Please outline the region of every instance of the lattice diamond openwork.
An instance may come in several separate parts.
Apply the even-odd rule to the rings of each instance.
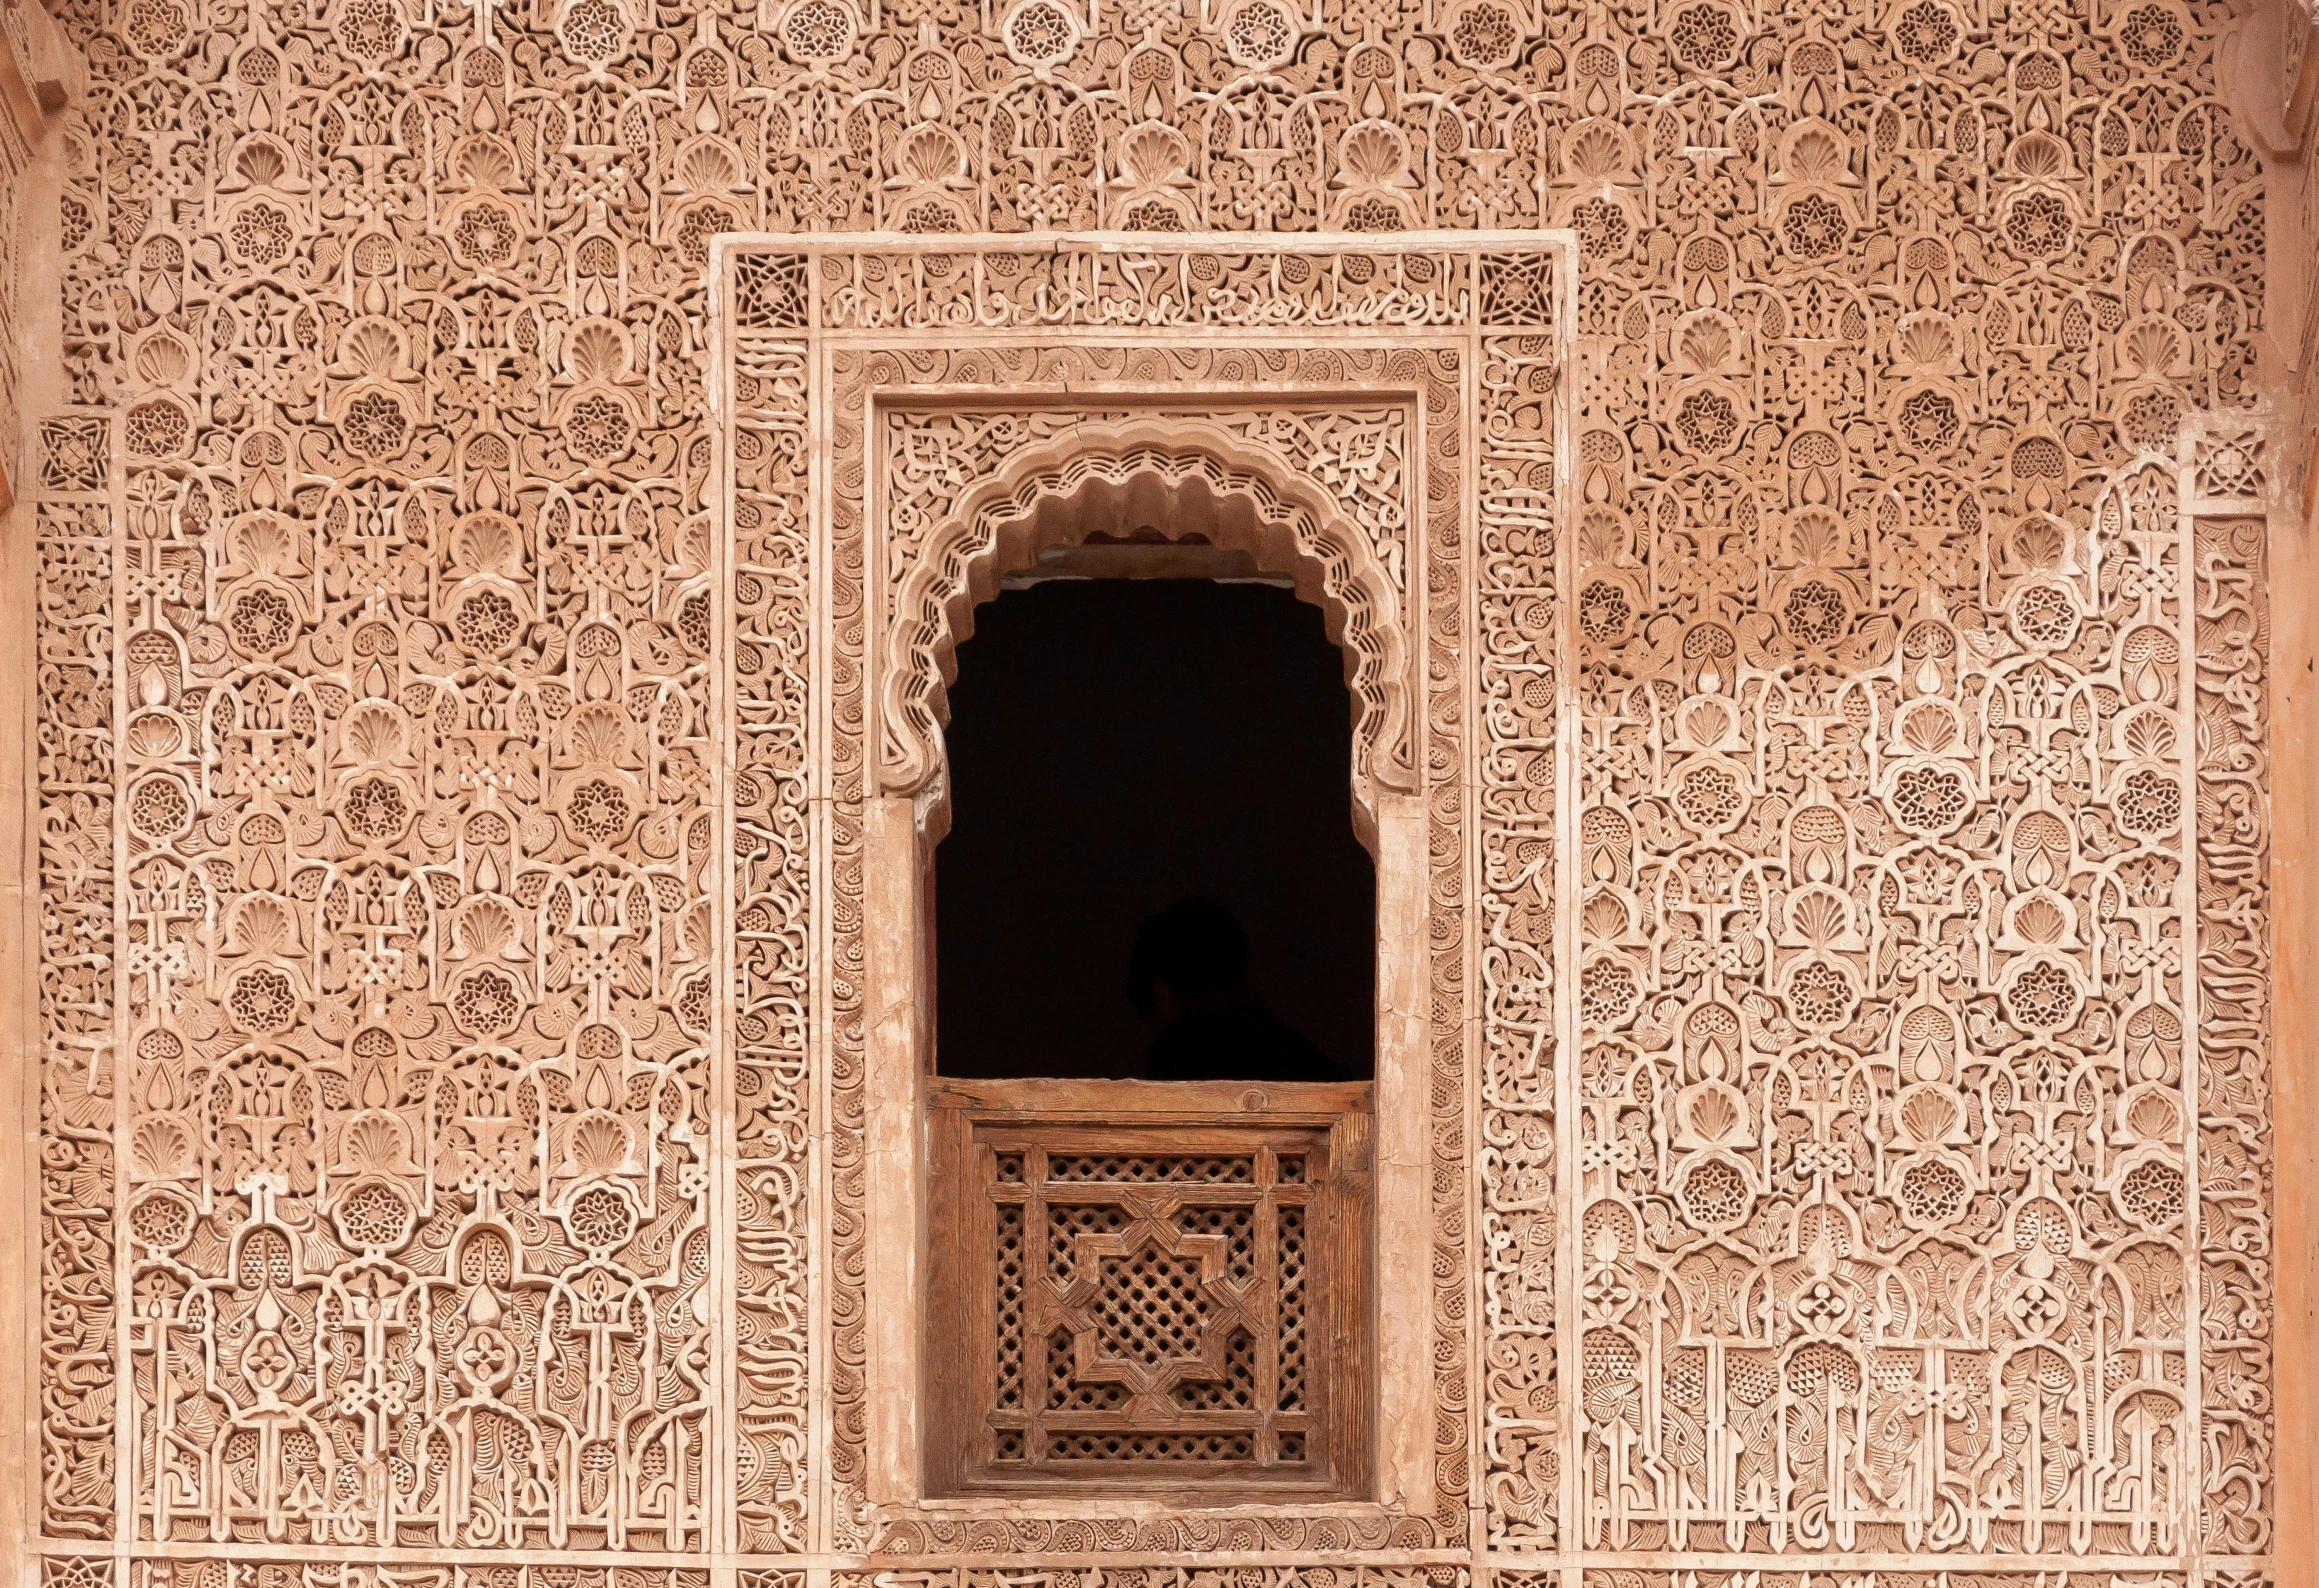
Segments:
[[[935,1199],[951,1211],[933,1233],[930,1306],[938,1388],[929,1398],[930,1457],[940,1485],[963,1492],[1152,1493],[1196,1482],[1243,1495],[1278,1488],[1358,1494],[1367,1467],[1374,1330],[1369,1250],[1375,1235],[1369,1172],[1369,1087],[1301,1088],[1267,1108],[1302,1108],[1302,1116],[1228,1119],[1145,1093],[1135,1124],[1058,1116],[1034,1125],[1043,1089],[1034,1083],[951,1084],[935,1093]]]
[[[1211,1333],[1202,1262],[1147,1245],[1125,1257],[1098,1256],[1095,1266],[1102,1300],[1096,1303],[1092,1334],[1096,1347],[1094,1369],[1113,1371],[1137,1363],[1151,1369],[1180,1360],[1198,1360]]]

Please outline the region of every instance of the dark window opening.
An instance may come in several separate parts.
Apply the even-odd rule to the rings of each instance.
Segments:
[[[1138,933],[1176,904],[1228,915],[1246,941],[1247,999],[1224,1004],[1255,1008],[1316,1064],[1271,1078],[1367,1080],[1373,1071],[1374,867],[1351,826],[1349,702],[1340,650],[1326,638],[1320,611],[1276,585],[1185,578],[1061,578],[1009,589],[976,610],[974,635],[960,646],[947,735],[952,815],[935,857],[936,1071],[961,1078],[1144,1078],[1148,1053],[1165,1068],[1182,1013],[1149,996],[1152,932],[1136,978]],[[1130,980],[1145,984],[1141,1015]]]

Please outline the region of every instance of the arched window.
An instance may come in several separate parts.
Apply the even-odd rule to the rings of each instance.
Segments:
[[[1385,1299],[1426,1293],[1426,1252],[1376,1240],[1379,1224],[1423,1216],[1432,1025],[1426,923],[1428,818],[1418,786],[1402,564],[1308,484],[1195,421],[1143,418],[1093,425],[1021,454],[875,577],[889,593],[872,691],[877,795],[864,811],[865,1171],[873,1229],[914,1233],[916,1260],[873,1262],[865,1276],[868,1416],[896,1433],[868,1484],[879,1497],[1057,1494],[1261,1505],[1375,1498],[1423,1481],[1422,1455],[1393,1431],[1424,1426],[1424,1352],[1410,1347],[1411,1309]],[[1232,1063],[1162,1064],[1173,1016],[1129,997],[1155,961],[1145,924],[1186,898],[1232,917],[1247,973],[1171,986],[1293,1034],[1303,1059],[1244,1075]]]
[[[1368,1079],[1374,1044],[1374,864],[1355,836],[1347,778],[1353,730],[1340,650],[1327,639],[1321,613],[1279,582],[1176,577],[1055,578],[1048,567],[1021,577],[974,613],[974,636],[960,646],[947,735],[952,826],[935,852],[936,1073],[964,1078],[1177,1076],[1192,1070],[1225,1078]],[[1079,562],[1155,571],[1241,570],[1213,547],[1080,547]],[[1242,976],[1225,963],[1235,925],[1246,949]]]

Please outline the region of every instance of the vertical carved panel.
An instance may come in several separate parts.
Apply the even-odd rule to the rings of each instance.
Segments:
[[[2255,634],[2229,531],[2190,517],[2174,468],[2183,414],[2245,401],[2254,160],[2191,88],[2210,73],[2212,18],[2168,7],[1977,18],[1928,2],[1847,40],[1755,37],[1720,5],[1677,8],[1665,36],[1582,51],[1602,186],[1574,185],[1558,209],[1582,236],[1583,391],[1570,611],[1581,661],[1577,879],[1583,1546],[1604,1550],[2179,1552],[2258,1548],[2267,1446],[2246,1319],[2263,1310],[2261,1171],[2239,1098],[2255,1096],[2247,990],[2264,976],[2259,821],[2246,818],[2260,759],[2207,743],[2252,733]],[[1958,80],[1966,62],[2005,63],[2003,93],[1975,100]]]
[[[2212,729],[2247,734],[2258,699],[2198,712],[2195,676],[2246,671],[2255,633],[2225,529],[2193,531],[2171,467],[2155,460],[2104,472],[2032,427],[1969,492],[1907,464],[1905,444],[1966,439],[1956,379],[1894,383],[1878,427],[1822,428],[1840,385],[1802,386],[1780,450],[1745,473],[1717,458],[1743,439],[1739,402],[1692,346],[1713,321],[1701,310],[1668,326],[1633,390],[1672,421],[1656,459],[1595,418],[1581,442],[1575,615],[1583,649],[1580,1009],[1587,1190],[1582,1239],[1589,1542],[1606,1548],[2185,1550],[2199,1486],[2243,1516],[2268,1464],[2219,1303],[2251,1316],[2260,1281],[2192,1258],[2204,1217],[2190,1155],[2246,1163],[2241,1076],[2218,1097],[2202,1046],[2239,1054],[2262,1039],[2237,1023],[2202,1032],[2188,984],[2192,900],[2254,872],[2260,829],[2193,815],[2216,801],[2243,809],[2260,764],[2218,746],[2227,774],[2197,772]],[[1929,323],[1828,283],[1761,300],[1743,322],[1742,347],[1867,373]],[[2238,887],[2202,939],[2203,981],[2243,1009],[2260,937],[2219,925],[2261,898]],[[2252,1168],[2205,1171],[2242,1249],[2260,1204]],[[2192,1338],[2238,1383],[2200,1429]],[[2206,1536],[2257,1539],[2210,1514]]]
[[[42,1053],[40,1139],[42,1532],[81,1540],[110,1538],[116,1529],[115,1419],[119,1404],[116,1137],[117,1130],[115,773],[117,764],[115,670],[109,615],[114,605],[113,423],[106,415],[52,419],[38,427],[31,495],[38,537],[39,832]]]
[[[1862,537],[1810,540],[1812,515],[1773,511],[1706,544],[1687,530],[1693,503],[1607,501],[1599,532],[1582,527],[1579,610],[1588,649],[1580,878],[1588,1195],[1584,1227],[1589,1528],[1607,1548],[1920,1548],[1950,1537],[1989,1549],[2178,1551],[2197,1454],[2185,1406],[2192,1299],[2184,1244],[2196,1054],[2185,996],[2186,774],[2196,725],[2185,697],[2185,536],[2171,471],[2152,465],[2105,487],[2091,529],[2035,512],[1988,538],[1976,588],[1872,593],[1897,584]]]
[[[430,483],[335,452],[376,440],[404,459],[415,415],[390,387],[357,387],[337,408],[337,427],[299,440],[262,431],[217,469],[131,471],[130,609],[119,661],[134,705],[129,769],[130,1234],[137,1244],[136,1451],[148,1538],[683,1548],[699,1540],[705,1436],[709,1017],[712,997],[708,547],[671,488],[597,465],[630,455],[631,410],[581,383],[553,448],[524,457],[488,433],[410,460]],[[598,321],[572,333],[606,371],[629,356],[625,333]],[[150,446],[175,405],[157,398],[127,414],[129,447]]]
[[[2270,1546],[2275,1432],[2269,1415],[2274,1274],[2268,1224],[2273,1159],[2269,1126],[2272,944],[2269,916],[2270,625],[2264,510],[2273,457],[2268,440],[2252,427],[2211,416],[2188,425],[2183,507],[2190,518],[2196,678],[2197,995],[2200,1066],[2196,1140],[2202,1449],[2201,1537],[2217,1552],[2255,1553]]]
[[[1479,812],[1483,902],[1479,966],[1484,1038],[1482,1061],[1486,1454],[1490,1540],[1501,1548],[1550,1550],[1559,1544],[1563,1458],[1557,1322],[1561,1285],[1560,1017],[1555,967],[1561,952],[1563,887],[1560,871],[1560,511],[1555,467],[1562,371],[1553,315],[1559,258],[1543,254],[1491,261],[1485,310],[1496,323],[1481,341],[1476,570],[1480,614],[1476,650],[1483,735]]]
[[[805,1548],[806,1386],[811,1334],[806,1131],[812,1105],[807,1057],[815,931],[810,908],[815,734],[808,716],[816,643],[811,610],[817,549],[807,542],[806,357],[797,333],[805,305],[780,291],[777,260],[743,278],[745,297],[736,317],[729,522],[727,783],[733,872],[730,941],[733,1140],[732,1363],[735,1539],[746,1552]]]
[[[814,1050],[826,1114],[818,1132],[827,1149],[819,1190],[827,1208],[815,1309],[826,1336],[818,1392],[827,1425],[813,1453],[827,1464],[819,1478],[817,1546],[852,1552],[871,1544],[866,1502],[866,1316],[863,1288],[867,1230],[862,1210],[866,1193],[863,866],[866,802],[871,793],[872,751],[868,745],[869,537],[863,505],[853,491],[835,492],[818,537],[826,542],[828,568],[819,713],[829,735],[816,760],[832,784],[818,844],[816,893],[829,907],[810,912],[817,962],[815,1009],[821,1039]],[[835,478],[850,478],[862,468],[868,418],[862,352],[839,348],[823,355],[827,378],[814,389],[830,434],[828,465]]]
[[[655,395],[655,370],[686,341],[681,316],[595,288],[517,313],[435,295],[385,231],[322,242],[311,164],[433,136],[419,101],[397,105],[374,84],[324,101],[267,39],[247,43],[232,74],[248,129],[219,144],[219,193],[193,236],[156,224],[144,238],[134,378],[123,406],[114,664],[120,681],[124,1222],[134,1292],[122,1429],[140,1539],[480,1547],[695,1549],[707,1507],[709,1043],[714,1000],[710,550],[699,496],[706,453],[687,454]],[[466,224],[516,227],[489,139],[468,147]],[[340,44],[392,51],[400,23],[341,18]],[[534,382],[524,399],[495,382],[519,364]]]
[[[0,272],[0,417],[0,446],[11,461],[24,456],[22,425],[24,413],[21,379],[27,325],[24,296],[25,249],[12,247]],[[23,195],[32,154],[25,141],[26,128],[13,110],[0,118],[0,212],[21,227],[28,218]],[[35,52],[24,15],[19,11],[0,20],[14,69],[24,79],[36,77]],[[12,467],[8,485],[13,496],[25,497],[28,483],[15,477]],[[55,39],[53,25],[43,15],[39,21],[45,44]],[[37,460],[38,440],[31,449]]]
[[[1487,1169],[1471,1130],[1476,1081],[1475,1034],[1473,795],[1470,768],[1475,727],[1471,719],[1474,557],[1464,538],[1464,460],[1472,438],[1448,423],[1448,413],[1470,401],[1467,351],[1424,356],[1403,351],[1395,361],[1421,393],[1426,416],[1424,553],[1426,714],[1422,762],[1428,856],[1426,931],[1427,1018],[1433,1063],[1428,1086],[1432,1278],[1431,1319],[1435,1346],[1432,1538],[1446,1543],[1470,1538],[1477,1440],[1475,1261],[1485,1235],[1475,1227],[1476,1192]]]

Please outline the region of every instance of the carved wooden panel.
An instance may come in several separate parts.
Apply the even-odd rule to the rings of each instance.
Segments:
[[[1375,1236],[1369,1088],[1264,1088],[1262,1113],[1251,1113],[1247,1087],[949,1082],[932,1096],[928,1456],[932,1492],[1174,1495],[1187,1503],[1365,1492],[1376,1357],[1370,1247]]]

